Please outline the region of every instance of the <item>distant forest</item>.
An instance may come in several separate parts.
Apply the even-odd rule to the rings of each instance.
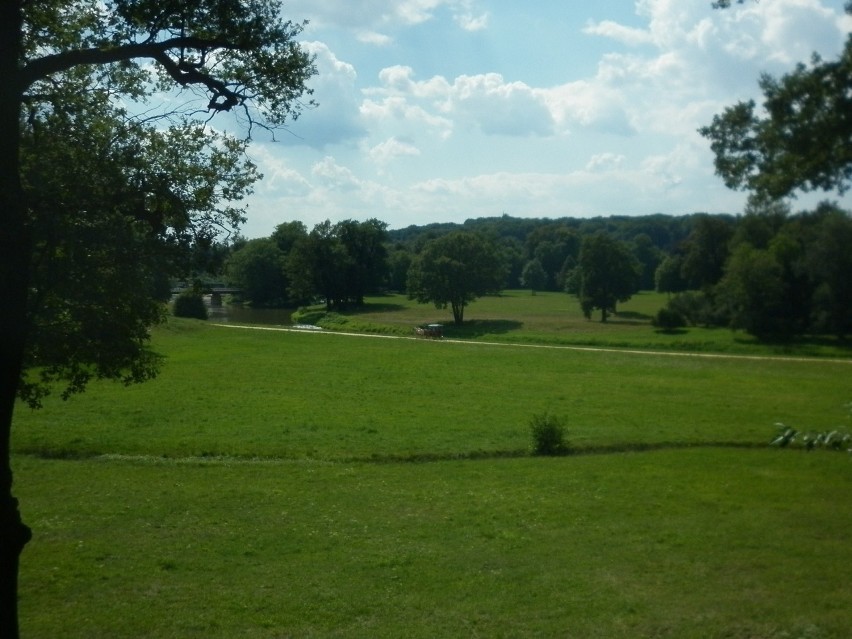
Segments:
[[[671,300],[661,323],[738,327],[756,335],[775,337],[815,333],[845,336],[852,330],[852,218],[849,213],[828,202],[794,215],[784,203],[770,203],[741,215],[694,213],[686,215],[604,216],[592,218],[520,218],[507,215],[467,220],[463,223],[436,223],[391,230],[380,220],[324,222],[309,230],[299,221],[280,224],[270,237],[250,240],[239,238],[227,245],[215,245],[205,249],[211,269],[243,292],[243,301],[256,306],[295,306],[323,301],[329,311],[361,306],[366,295],[398,291],[425,302],[465,304],[480,295],[511,288],[565,292],[578,297],[585,310],[601,309],[603,322],[615,305],[641,289],[669,293]],[[451,241],[461,235],[464,242]]]

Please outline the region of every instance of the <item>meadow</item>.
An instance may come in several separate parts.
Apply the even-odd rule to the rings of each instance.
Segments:
[[[154,331],[154,347],[166,357],[161,375],[152,382],[127,388],[99,383],[65,403],[52,397],[39,412],[18,406],[13,434],[16,492],[35,537],[24,553],[20,580],[23,637],[693,637],[842,638],[852,626],[851,459],[846,453],[768,448],[777,420],[805,429],[849,428],[850,360],[832,344],[758,345],[735,333],[691,329],[675,336],[656,333],[646,323],[660,297],[637,298],[608,326],[586,321],[569,308],[560,324],[557,309],[571,298],[512,292],[471,305],[468,326],[444,340],[407,339],[414,324],[445,319],[441,311],[394,298],[374,298],[364,312],[332,319],[343,328],[359,327],[387,338],[328,332],[284,332],[174,320]],[[564,419],[573,455],[552,458],[530,457],[529,418],[545,410]]]

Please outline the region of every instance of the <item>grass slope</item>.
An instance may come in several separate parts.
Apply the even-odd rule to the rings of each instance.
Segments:
[[[816,430],[843,425],[849,394],[849,361],[680,356],[538,348],[519,346],[259,331],[174,320],[154,334],[155,347],[168,357],[161,377],[131,388],[99,383],[66,404],[54,398],[38,413],[19,407],[13,430],[17,496],[36,537],[24,552],[21,577],[21,617],[25,637],[497,637],[846,638],[852,617],[852,589],[849,585],[852,468],[848,454],[765,449],[774,420]],[[565,417],[574,449],[631,448],[664,444],[699,448],[552,458],[520,457],[529,449],[528,419],[544,409]],[[585,324],[602,344],[610,344],[610,327]],[[513,320],[535,333],[532,312]],[[431,459],[433,463],[397,463],[406,459]],[[742,444],[743,448],[714,447],[719,442]]]
[[[142,637],[173,638],[385,637],[754,638],[847,638],[852,598],[848,575],[852,557],[848,534],[852,521],[846,498],[852,488],[852,473],[845,454],[704,449],[564,458],[389,464],[297,462],[181,463],[151,460],[54,461],[20,457],[17,476],[25,515],[38,534],[23,556],[21,613],[27,637]]]
[[[842,405],[849,400],[849,361],[801,361],[691,357],[450,343],[444,341],[375,339],[328,334],[257,331],[175,322],[158,333],[156,344],[169,358],[158,380],[129,388],[114,384],[94,384],[88,392],[66,403],[54,398],[40,411],[18,410],[13,436],[15,451],[55,456],[75,456],[114,453],[137,455],[357,459],[518,453],[528,449],[530,415],[547,410],[566,418],[571,442],[578,447],[668,443],[697,444],[720,442],[764,443],[778,420],[802,428],[834,428],[843,418]]]

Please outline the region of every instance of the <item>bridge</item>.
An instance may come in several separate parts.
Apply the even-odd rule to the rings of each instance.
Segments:
[[[198,289],[201,295],[211,295],[211,306],[217,307],[222,305],[222,297],[225,295],[233,295],[242,293],[242,289],[234,287],[222,286],[211,286],[203,285]],[[192,288],[187,286],[182,287],[178,286],[171,289],[172,294],[179,294]]]

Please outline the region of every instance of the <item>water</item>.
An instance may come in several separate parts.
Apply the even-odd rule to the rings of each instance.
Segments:
[[[208,309],[209,321],[219,323],[273,325],[279,326],[292,324],[291,316],[295,309],[257,309],[246,306],[224,305],[216,306],[211,304],[210,295],[205,295],[204,299]]]

